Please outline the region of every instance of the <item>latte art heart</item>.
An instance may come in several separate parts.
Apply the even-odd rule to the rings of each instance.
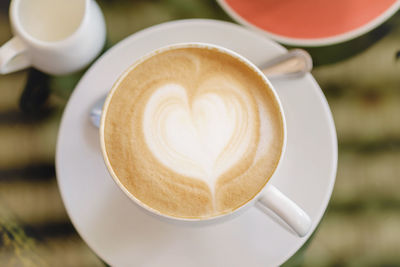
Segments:
[[[207,183],[213,193],[215,184],[219,176],[240,161],[244,155],[255,135],[254,119],[250,120],[254,113],[251,101],[248,100],[246,95],[222,77],[212,77],[201,84],[196,93],[190,99],[185,88],[178,84],[166,84],[157,89],[152,95],[146,105],[143,123],[144,135],[148,146],[157,159],[172,170],[183,175],[199,179]]]
[[[236,209],[251,200],[264,186],[276,168],[281,154],[283,143],[283,124],[279,106],[273,93],[262,77],[244,62],[224,52],[214,49],[190,47],[171,49],[154,55],[134,66],[117,82],[112,91],[111,99],[106,107],[105,116],[103,123],[103,140],[107,166],[113,175],[134,198],[150,208],[166,215],[182,218],[208,218],[220,215]]]

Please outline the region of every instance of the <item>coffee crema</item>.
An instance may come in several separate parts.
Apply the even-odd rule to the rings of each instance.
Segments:
[[[209,218],[233,211],[248,202],[262,189],[273,173],[281,156],[284,137],[283,121],[279,106],[271,90],[262,77],[243,61],[215,48],[188,47],[184,48],[174,48],[157,53],[130,68],[114,87],[103,123],[104,145],[108,167],[127,190],[138,200],[152,209],[169,216],[183,218]]]

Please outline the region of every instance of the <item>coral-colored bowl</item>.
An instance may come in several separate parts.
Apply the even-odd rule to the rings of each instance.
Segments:
[[[400,8],[400,0],[218,0],[219,3],[232,18],[244,25],[262,32],[271,38],[279,42],[290,45],[305,46],[320,46],[329,45],[346,41],[359,36],[369,31],[378,26],[393,15]]]

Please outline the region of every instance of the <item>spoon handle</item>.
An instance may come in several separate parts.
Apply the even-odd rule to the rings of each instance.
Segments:
[[[272,79],[277,78],[282,78],[299,77],[311,71],[313,66],[312,59],[308,52],[302,49],[293,49],[282,55],[276,57],[264,64],[259,67],[267,77]]]

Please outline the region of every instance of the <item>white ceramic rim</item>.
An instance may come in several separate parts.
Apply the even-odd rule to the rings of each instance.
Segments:
[[[254,25],[249,22],[242,17],[225,2],[225,0],[217,0],[220,6],[226,11],[229,16],[239,23],[251,29],[261,33],[272,39],[284,44],[294,46],[310,46],[308,47],[326,46],[336,44],[353,39],[362,35],[366,33],[380,25],[388,19],[395,14],[400,7],[400,0],[398,0],[395,2],[379,16],[360,27],[350,31],[340,34],[329,37],[319,38],[294,38],[285,36],[270,32]]]
[[[224,47],[212,44],[199,42],[189,42],[185,43],[177,43],[161,47],[146,54],[137,60],[121,74],[112,87],[105,100],[102,110],[99,131],[101,150],[106,167],[114,181],[118,186],[131,200],[142,208],[151,213],[171,221],[193,223],[195,222],[210,223],[230,218],[251,206],[260,196],[264,189],[268,186],[269,182],[279,168],[285,153],[287,140],[287,130],[283,107],[278,95],[270,82],[267,78],[259,69],[259,68],[246,58],[238,53]],[[189,217],[176,217],[162,213],[144,203],[127,190],[117,177],[106,155],[106,150],[104,138],[104,125],[108,107],[113,95],[117,89],[118,86],[130,72],[132,70],[138,65],[150,58],[160,53],[170,50],[181,48],[190,48],[190,47],[214,49],[233,57],[237,59],[245,64],[261,77],[264,82],[268,85],[279,107],[283,129],[283,140],[280,157],[277,164],[270,177],[266,181],[261,189],[249,200],[240,206],[228,212],[216,216],[208,217],[191,218]]]
[[[37,47],[41,47],[46,49],[50,48],[57,49],[61,46],[73,41],[77,35],[81,32],[84,24],[86,24],[89,19],[89,15],[91,0],[84,0],[84,12],[79,25],[72,34],[61,40],[55,41],[44,41],[34,37],[25,30],[20,20],[19,11],[19,6],[22,0],[12,0],[10,7],[10,19],[12,27],[16,35],[27,41],[29,45],[33,45]]]

